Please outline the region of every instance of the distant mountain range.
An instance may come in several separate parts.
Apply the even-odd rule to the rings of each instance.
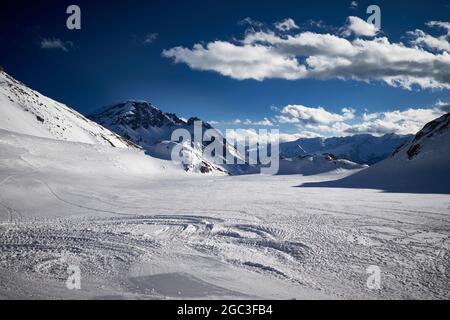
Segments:
[[[144,149],[149,156],[170,161],[172,149],[180,143],[171,140],[171,133],[177,129],[185,129],[194,134],[194,122],[199,118],[182,119],[171,113],[165,113],[148,102],[131,100],[108,106],[92,114],[87,118],[65,105],[49,98],[27,87],[4,72],[0,72],[0,128],[6,130],[40,137],[93,144],[108,145],[121,148]],[[280,144],[280,174],[310,174],[343,169],[362,169],[361,164],[374,164],[388,157],[395,150],[412,140],[413,136],[401,136],[391,134],[380,137],[368,135],[359,135],[337,138],[306,138]],[[182,145],[182,153],[189,161],[183,165],[186,171],[234,175],[258,172],[258,167],[247,164],[227,164],[219,165],[203,155],[202,151],[208,143],[197,146],[191,141],[185,141]],[[207,123],[202,122],[202,131],[212,129],[219,135],[224,153],[229,152],[239,159],[245,161],[246,156],[241,154],[215,129]]]
[[[432,121],[427,124],[408,142],[398,148],[394,151],[393,155],[369,168],[340,180],[320,183],[315,183],[305,184],[306,187],[358,188],[377,189],[393,192],[424,193],[437,193],[450,194],[450,113],[448,113]]]
[[[381,137],[377,137],[367,134],[358,135],[343,137],[321,138],[302,138],[292,142],[280,143],[280,153],[282,157],[289,158],[314,154],[332,154],[337,158],[349,160],[356,163],[363,164],[372,165],[390,156],[395,149],[412,139],[413,135],[405,135],[387,134]]]
[[[194,135],[194,125],[195,121],[201,121],[199,118],[193,117],[186,121],[181,119],[174,114],[170,113],[165,113],[150,103],[145,101],[128,100],[120,103],[105,107],[91,114],[89,118],[112,131],[140,146],[151,156],[163,159],[170,160],[171,158],[172,149],[180,143],[171,140],[172,133],[177,129],[183,129],[188,130],[192,138]],[[203,155],[203,150],[211,142],[202,142],[202,146],[196,146],[192,141],[185,141],[182,146],[182,152],[188,161],[184,164],[185,170],[206,173],[210,172],[236,174],[248,173],[256,169],[247,164],[238,165],[226,164],[223,156],[223,164],[218,164]],[[242,159],[245,163],[245,156],[239,154],[235,147],[229,144],[219,131],[215,130],[209,123],[202,122],[202,134],[207,130],[214,130],[219,137],[218,141],[222,146],[224,156],[228,153],[233,154],[237,158]]]

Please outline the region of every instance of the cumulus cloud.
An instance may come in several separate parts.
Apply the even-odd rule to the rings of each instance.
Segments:
[[[314,108],[301,105],[286,105],[280,112],[280,114],[277,118],[280,123],[293,123],[305,125],[324,125],[339,122],[346,120],[353,119],[354,117],[355,110],[350,108],[346,108],[342,109],[342,114],[333,113],[328,111],[321,107]]]
[[[450,24],[449,22],[435,21],[428,21],[426,25],[430,27],[436,27],[445,29],[447,31],[447,35],[449,35],[450,37]]]
[[[347,18],[347,25],[344,27],[342,35],[347,37],[353,34],[357,36],[361,36],[374,37],[379,31],[379,29],[373,24],[367,22],[358,17],[352,16],[351,16]]]
[[[253,121],[249,119],[247,119],[242,123],[245,125],[247,125],[252,126],[250,125],[257,126],[273,126],[273,125],[272,121],[265,117],[261,120],[257,121]]]
[[[280,114],[277,118],[280,123],[288,123],[295,124],[300,132],[308,132],[310,136],[345,136],[357,134],[371,134],[377,136],[392,133],[401,135],[417,133],[425,124],[445,113],[447,109],[450,109],[447,103],[440,101],[434,107],[426,108],[409,108],[403,111],[399,110],[371,113],[366,112],[357,117],[354,109],[350,108],[343,108],[340,113],[335,113],[328,111],[322,107],[307,107],[300,105],[290,105],[286,106],[280,110]]]
[[[265,118],[261,121],[254,121],[237,119],[231,122],[220,122],[220,124],[237,125],[268,126],[268,127],[284,125],[285,126],[295,126],[297,133],[280,133],[280,141],[292,141],[302,138],[341,136],[349,136],[357,134],[370,134],[376,136],[382,136],[386,134],[396,134],[401,135],[416,134],[427,123],[450,111],[450,103],[439,99],[433,106],[418,108],[409,108],[402,110],[397,110],[377,112],[370,113],[366,110],[363,114],[357,114],[355,109],[347,107],[341,109],[340,112],[332,112],[322,107],[309,107],[301,105],[289,105],[279,108],[273,108],[279,114],[272,120]],[[240,129],[233,133],[233,137],[239,140],[249,136],[256,137],[257,130],[253,129]]]
[[[40,43],[41,50],[42,49],[58,49],[63,51],[68,52],[74,47],[73,43],[70,41],[63,41],[59,39],[55,38],[43,38]]]
[[[412,34],[413,40],[409,45],[399,42],[392,42],[386,37],[376,37],[376,28],[356,17],[350,17],[346,28],[357,36],[351,41],[342,35],[342,30],[336,34],[306,31],[288,35],[278,30],[247,31],[241,40],[231,41],[215,41],[204,44],[195,44],[192,48],[176,47],[161,52],[164,57],[173,59],[174,63],[183,63],[196,70],[213,71],[225,76],[239,80],[252,79],[260,81],[273,78],[290,80],[305,79],[331,79],[352,80],[368,82],[381,81],[391,86],[407,89],[419,88],[424,89],[450,89],[450,54],[445,50],[450,40],[444,37],[439,37],[441,51],[429,50],[431,42],[422,40],[418,32]],[[432,26],[447,30],[447,22],[429,22]],[[359,37],[364,36],[374,36],[370,39]]]
[[[450,23],[438,21],[431,21],[426,24],[429,28],[435,27],[447,30],[447,34],[436,37],[431,35],[427,33],[422,30],[418,29],[408,32],[408,35],[412,38],[411,43],[419,47],[443,52],[450,53]]]
[[[345,125],[338,128],[346,134],[369,133],[375,135],[382,135],[390,133],[394,133],[403,135],[408,134],[416,134],[427,123],[442,115],[441,111],[437,109],[421,109],[423,108],[416,109],[410,108],[403,111],[395,110],[397,111],[384,112],[366,115],[366,121],[350,125]]]
[[[296,24],[294,20],[290,18],[285,19],[285,20],[275,23],[275,27],[277,30],[285,32],[293,29],[297,29],[299,28]]]
[[[417,29],[417,30],[407,33],[414,38],[410,41],[416,46],[433,50],[444,51],[448,53],[450,52],[450,44],[447,36],[435,37],[426,33],[421,30]]]

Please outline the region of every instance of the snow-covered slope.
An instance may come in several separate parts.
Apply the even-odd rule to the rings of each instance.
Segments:
[[[164,159],[170,159],[172,148],[178,144],[170,140],[172,132],[177,129],[187,129],[191,134],[192,138],[194,134],[194,122],[201,119],[195,118],[191,118],[186,121],[179,118],[174,114],[170,113],[165,113],[148,102],[144,101],[129,100],[103,108],[88,117],[103,126],[143,147],[149,155]],[[248,172],[250,166],[244,165],[217,165],[210,159],[204,158],[199,148],[196,149],[188,143],[183,143],[183,153],[188,154],[188,158],[193,160],[185,164],[185,169],[189,171],[225,173],[236,174]],[[220,133],[216,131],[221,137],[223,148],[238,158],[242,158],[234,147],[227,143]],[[204,132],[209,129],[215,130],[212,126],[207,123],[203,123],[202,131]],[[201,149],[207,146],[205,142]]]
[[[61,103],[55,101],[29,88],[2,71],[0,71],[0,129],[3,129],[16,132],[40,137],[94,144],[108,145],[122,148],[135,147],[133,144],[83,116],[72,109]]]
[[[283,157],[291,157],[302,156],[310,154],[320,154],[327,153],[332,154],[339,158],[349,160],[356,163],[372,165],[386,158],[398,147],[412,138],[412,136],[402,136],[394,134],[387,134],[381,137],[377,137],[367,134],[363,134],[346,137],[320,138],[302,138],[295,141],[283,143],[280,144],[280,152]]]
[[[372,188],[395,192],[430,193],[450,193],[450,113],[449,113],[429,123],[421,130],[411,140],[400,147],[395,151],[391,157],[373,166],[368,169],[338,181],[315,185],[319,186],[341,187],[362,188]]]
[[[142,150],[118,148],[34,137],[0,130],[0,299],[140,299],[256,299],[449,299],[450,259],[450,195],[434,195],[396,194],[357,189],[295,188],[295,184],[340,178],[343,174],[304,176],[271,176],[259,175],[230,177],[189,174],[167,162],[144,155]],[[376,263],[382,268],[382,290],[367,290],[367,266]],[[67,280],[73,273],[71,267],[79,267],[81,272],[81,290],[68,290]]]
[[[134,148],[112,148],[107,145],[99,145],[57,140],[50,138],[44,138],[17,133],[0,129],[0,171],[16,177],[16,170],[32,180],[34,171],[49,177],[60,175],[72,177],[66,181],[82,180],[95,174],[99,180],[111,178],[124,178],[138,177],[143,179],[157,176],[166,177],[174,175],[185,176],[186,173],[170,161],[166,161],[147,156],[142,149]]]
[[[321,155],[315,155],[301,156],[293,158],[288,158],[280,159],[280,165],[279,174],[284,175],[295,174],[312,175],[329,172],[341,173],[345,171],[352,170],[364,169],[368,167],[367,165],[363,165],[357,164],[348,160],[338,159],[330,154],[323,154]]]

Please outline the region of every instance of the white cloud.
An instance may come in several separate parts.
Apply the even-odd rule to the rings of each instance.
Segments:
[[[235,125],[256,126],[264,126],[269,127],[274,126],[273,121],[265,117],[261,120],[252,120],[248,119],[242,120],[238,118],[231,121],[209,121],[208,123],[212,125]]]
[[[433,49],[445,51],[450,54],[450,44],[448,40],[448,36],[435,37],[428,34],[421,30],[417,29],[407,34],[413,38],[411,42],[415,45],[424,48]]]
[[[373,24],[367,22],[358,17],[353,16],[349,16],[347,20],[347,24],[343,31],[343,35],[345,36],[349,36],[353,34],[357,36],[361,36],[374,37],[379,31],[379,29]]]
[[[43,38],[40,43],[41,49],[58,49],[67,52],[74,47],[73,43],[70,41],[63,41],[59,39],[55,38]]]
[[[378,113],[370,115],[365,119],[371,119],[360,123],[350,125],[343,129],[346,134],[369,133],[375,135],[383,135],[388,133],[405,134],[415,134],[427,123],[442,115],[442,112],[437,109],[415,109],[411,108],[403,111],[396,110],[396,111]]]
[[[252,129],[240,129],[238,130],[229,130],[226,134],[226,138],[231,140],[234,139],[235,141],[242,142],[246,140],[256,142],[261,135],[264,135],[268,137],[269,142],[275,142],[278,138],[279,142],[286,142],[298,140],[299,138],[306,137],[314,137],[318,136],[314,133],[307,132],[290,134],[288,133],[277,133],[279,134],[274,133],[269,130],[268,129],[267,134],[263,134],[256,130]]]
[[[346,108],[342,109],[343,114],[338,114],[330,112],[321,107],[314,108],[308,107],[301,105],[286,105],[280,112],[280,114],[277,118],[280,123],[293,123],[305,125],[318,125],[329,124],[339,122],[346,120],[353,119],[355,110],[354,109]]]
[[[273,126],[273,125],[272,121],[265,117],[264,119],[258,121],[254,121],[247,119],[243,122],[244,125],[263,126]]]
[[[239,41],[213,41],[205,45],[195,44],[192,48],[176,47],[163,51],[162,56],[173,59],[174,63],[184,63],[194,70],[214,71],[222,75],[240,80],[251,79],[260,81],[273,78],[290,80],[305,79],[348,79],[367,82],[381,81],[391,86],[407,89],[417,88],[428,89],[450,89],[450,54],[443,52],[428,51],[426,47],[413,43],[409,46],[400,42],[392,44],[387,37],[376,37],[372,39],[362,39],[358,37],[351,41],[335,34],[311,32],[307,31],[292,35],[280,34],[277,29],[263,31],[247,31],[243,39]],[[355,17],[351,24],[353,33],[368,35],[375,33],[374,27]],[[448,44],[448,39],[440,37],[440,41]],[[445,22],[439,22],[440,27],[446,26]],[[432,26],[438,26],[435,21]]]
[[[218,41],[209,43],[205,48],[200,44],[195,44],[192,50],[181,47],[177,47],[163,51],[163,56],[173,58],[176,63],[185,63],[193,69],[204,70],[211,70],[232,78],[241,80],[246,79],[264,80],[266,78],[276,78],[297,79],[298,75],[306,71],[305,67],[299,65],[295,58],[281,55],[273,48],[257,45],[256,46],[250,45],[239,46],[228,42]]]
[[[369,113],[367,110],[362,114],[357,115],[355,109],[346,107],[341,109],[340,113],[331,112],[322,107],[308,107],[301,105],[288,105],[281,108],[277,108],[278,114],[275,119],[271,120],[265,118],[261,121],[242,120],[238,119],[231,122],[220,122],[220,124],[237,125],[271,126],[276,124],[293,125],[299,130],[295,134],[279,133],[280,141],[292,141],[302,138],[342,136],[349,136],[357,134],[370,134],[376,136],[380,136],[393,133],[400,135],[415,134],[422,129],[424,125],[446,113],[450,112],[450,103],[439,99],[432,107],[412,108],[408,108],[404,110],[398,110]],[[256,130],[252,129],[238,129],[232,136],[238,139],[244,139],[246,134],[251,136],[249,138],[256,137]]]
[[[342,115],[344,120],[349,120],[354,119],[356,110],[352,108],[350,108],[344,107],[346,108],[342,108],[341,112],[342,110],[343,115]]]
[[[358,6],[358,5],[357,1],[352,1],[350,5],[351,10],[352,9],[356,9]]]
[[[356,117],[354,109],[348,108],[342,108],[342,114],[333,113],[328,111],[321,107],[317,108],[313,108],[297,105],[295,106],[289,105],[281,109],[278,119],[280,123],[291,123],[296,124],[300,132],[306,132],[313,133],[319,136],[345,136],[364,133],[379,136],[390,133],[400,134],[401,135],[417,133],[425,124],[442,115],[450,107],[446,102],[438,101],[435,107],[427,108],[410,108],[402,111],[398,110],[385,112],[369,113],[365,112],[362,116]]]
[[[296,24],[294,20],[290,18],[285,19],[285,20],[275,23],[275,27],[277,30],[285,32],[293,29],[297,29],[299,28]]]
[[[442,28],[447,30],[447,35],[449,35],[450,37],[450,24],[449,22],[435,21],[429,21],[426,25],[430,27],[435,27]]]
[[[158,38],[159,34],[157,33],[150,33],[146,35],[143,42],[145,44],[151,44]]]

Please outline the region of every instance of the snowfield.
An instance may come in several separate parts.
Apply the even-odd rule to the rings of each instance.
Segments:
[[[312,175],[267,176],[255,175],[233,177],[189,174],[170,162],[149,157],[139,150],[54,140],[0,130],[0,299],[70,299],[180,299],[249,298],[278,299],[406,299],[449,299],[450,243],[450,194],[418,194],[385,192],[373,189],[302,187],[305,183],[313,184],[339,179],[355,171],[343,171]],[[70,290],[66,287],[67,267],[74,265],[81,269],[81,290]],[[367,287],[367,268],[373,265],[381,269],[381,290],[372,290]]]

